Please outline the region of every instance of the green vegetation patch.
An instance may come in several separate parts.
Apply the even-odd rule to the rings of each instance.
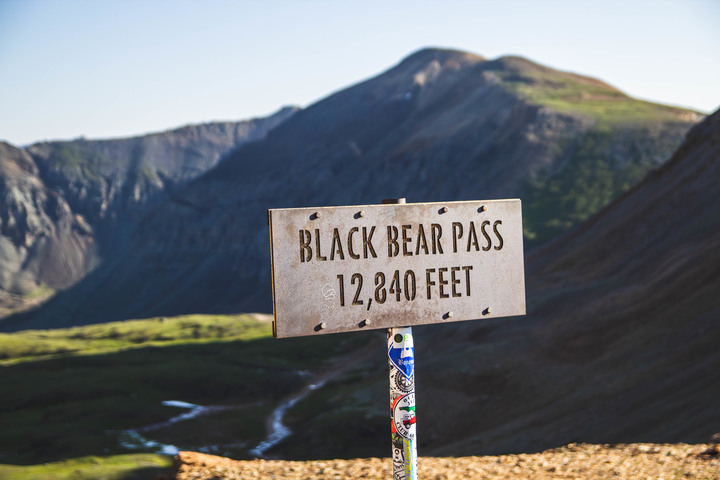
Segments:
[[[245,315],[230,316],[190,316],[121,322],[50,331],[30,331],[1,335],[0,350],[5,352],[6,360],[0,367],[0,426],[0,464],[32,464],[94,455],[103,456],[132,452],[159,453],[163,443],[186,449],[228,454],[240,459],[265,437],[264,422],[271,411],[285,398],[303,388],[312,378],[311,372],[332,368],[331,359],[363,346],[370,337],[353,334],[277,340],[271,337],[270,324]],[[163,425],[168,420],[190,410],[162,403],[172,400],[213,408],[200,417]],[[132,429],[140,429],[141,435],[157,445],[137,445],[134,450],[123,444],[123,436]]]
[[[644,127],[644,126],[616,128],[598,125],[572,141],[558,146],[558,161],[553,170],[547,169],[539,171],[523,185],[523,226],[526,246],[531,248],[547,241],[580,224],[644,178],[646,174],[655,168],[668,158],[681,139],[681,130]]]
[[[0,465],[0,479],[27,480],[131,480],[150,479],[170,468],[172,462],[169,456],[146,454],[129,454],[104,457],[86,457],[37,465],[24,466]]]
[[[504,57],[487,64],[485,73],[507,91],[534,105],[579,119],[578,128],[587,131],[556,140],[553,163],[544,170],[532,172],[532,179],[523,185],[523,220],[526,247],[535,247],[581,223],[639,181],[652,169],[668,159],[682,141],[684,134],[693,122],[700,120],[702,116],[696,112],[634,99],[604,82],[591,78],[547,68],[519,57]]]
[[[48,298],[55,294],[55,290],[48,286],[43,284],[41,284],[26,294],[25,298],[29,300],[36,300]]]
[[[499,69],[495,72],[502,80],[503,87],[533,103],[545,106],[560,112],[580,114],[594,118],[598,122],[603,125],[669,121],[690,121],[689,116],[695,113],[684,109],[637,100],[598,80],[565,72],[560,72],[537,65],[523,59],[509,57],[500,60],[504,68]]]
[[[105,164],[109,163],[109,160],[93,149],[86,146],[81,142],[56,142],[51,144],[51,154],[50,158],[53,163],[53,168],[62,171],[66,176],[76,179],[83,179],[95,184],[101,184],[103,179],[100,173],[101,167]]]
[[[134,175],[135,179],[135,183],[146,183],[157,184],[162,182],[160,178],[153,168],[146,164],[142,164],[139,168]]]
[[[624,164],[618,164],[604,152],[611,148],[611,135],[592,131],[578,147],[572,150],[572,155],[562,170],[552,175],[546,171],[542,171],[526,186],[524,198],[524,236],[529,246],[538,245],[581,223],[640,180],[655,164],[638,156],[632,157]]]
[[[110,353],[132,348],[181,344],[191,342],[245,341],[270,337],[272,333],[271,324],[248,315],[190,315],[170,318],[160,317],[150,319],[116,322],[53,330],[31,330],[8,334],[0,334],[0,366],[23,361],[33,361],[54,356],[71,354],[82,355]]]

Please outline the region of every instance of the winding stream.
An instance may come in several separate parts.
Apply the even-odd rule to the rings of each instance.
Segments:
[[[361,358],[367,355],[373,348],[367,348],[348,355],[340,364],[344,366],[316,377],[300,391],[281,403],[266,420],[267,437],[255,447],[247,451],[252,455],[259,458],[265,458],[266,453],[293,433],[283,422],[287,411],[314,391],[324,386],[328,381],[344,372],[354,365]],[[180,422],[226,410],[245,407],[250,405],[220,406],[202,406],[178,400],[169,400],[161,402],[165,406],[188,410],[163,422],[151,424],[143,427],[116,432],[122,447],[133,450],[148,450],[167,455],[175,455],[180,451],[180,447],[170,444],[165,444],[148,439],[142,434],[166,427]],[[213,453],[222,446],[213,445],[197,448],[200,452]],[[312,377],[310,373],[303,371],[297,371],[297,375]],[[242,448],[242,444],[232,444],[236,448]]]
[[[164,406],[180,408],[188,410],[167,420],[138,428],[125,430],[118,433],[121,447],[133,450],[148,449],[160,454],[175,455],[181,450],[176,445],[160,443],[145,437],[143,433],[167,427],[179,422],[237,407],[229,406],[203,406],[177,400],[169,400],[161,402]],[[323,386],[327,382],[327,377],[303,388],[300,392],[282,403],[275,409],[267,420],[268,437],[248,452],[252,455],[263,459],[266,452],[293,433],[283,422],[286,412],[311,392]],[[199,451],[211,450],[211,446],[198,448]],[[304,372],[297,372],[303,376],[308,374]]]
[[[140,432],[144,432],[156,429],[205,414],[211,407],[205,407],[185,402],[174,400],[162,401],[162,405],[173,407],[189,409],[189,411],[171,418],[166,421],[135,429],[130,429],[120,432],[120,443],[123,448],[132,449],[150,449],[157,453],[168,455],[175,455],[180,451],[177,446],[169,444],[164,444],[150,440],[143,436]]]
[[[313,391],[322,387],[330,380],[342,374],[354,366],[362,359],[375,352],[375,348],[372,343],[364,348],[351,353],[348,355],[336,359],[336,364],[341,366],[316,377],[313,382],[309,384],[300,391],[279,405],[273,412],[267,421],[268,436],[258,445],[249,451],[250,454],[260,458],[265,458],[266,452],[278,444],[293,433],[282,421],[287,411]],[[302,375],[310,375],[306,372],[299,371],[298,373]]]
[[[301,392],[279,405],[273,412],[268,420],[268,429],[269,433],[266,439],[248,452],[258,458],[264,458],[266,452],[286,438],[291,435],[292,431],[283,423],[283,418],[287,411],[304,398],[312,391],[322,387],[327,382],[327,377],[316,383],[311,384],[304,388]]]

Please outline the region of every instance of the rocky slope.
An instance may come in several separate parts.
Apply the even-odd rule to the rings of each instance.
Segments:
[[[482,434],[469,435],[468,450],[504,450],[565,443],[580,438],[587,442],[668,441],[701,441],[720,429],[720,417],[714,405],[720,391],[720,350],[716,349],[720,336],[720,304],[716,293],[720,291],[720,214],[720,197],[716,194],[720,173],[720,113],[716,113],[693,129],[673,157],[638,185],[573,232],[527,257],[529,316],[515,325],[509,322],[483,337],[487,347],[504,347],[501,357],[489,361],[487,349],[475,358],[487,361],[484,371],[501,386],[488,397],[485,412],[515,419],[502,425],[489,418],[475,421]],[[466,325],[470,336],[483,332],[481,325]],[[471,411],[462,409],[455,415],[458,420]],[[437,451],[452,449],[451,444]]]
[[[195,125],[146,136],[112,140],[82,140],[39,143],[21,150],[5,143],[0,144],[0,257],[0,310],[17,308],[48,296],[52,291],[65,289],[81,278],[104,257],[112,256],[145,210],[218,163],[223,156],[240,145],[263,138],[267,132],[295,113],[296,109],[286,108],[269,117],[240,122],[230,122]]]
[[[0,144],[0,316],[5,308],[16,308],[34,300],[41,300],[53,291],[48,288],[42,289],[39,285],[49,285],[53,288],[67,287],[83,275],[92,261],[94,249],[94,235],[92,229],[82,216],[74,213],[62,195],[46,186],[41,177],[37,164],[29,153],[5,143]]]
[[[720,198],[717,194],[720,172],[720,111],[692,129],[682,147],[659,169],[574,231],[531,253],[526,259],[528,314],[524,317],[421,327],[415,333],[418,432],[421,455],[443,456],[531,452],[578,441],[595,443],[654,442],[703,442],[720,429],[720,414],[716,406],[720,391],[720,301]],[[323,392],[311,396],[288,413],[287,423],[295,433],[274,451],[286,458],[307,458],[313,452],[322,452],[322,458],[343,457],[346,450],[369,456],[386,455],[382,444],[386,430],[387,367],[378,348],[378,360],[362,362],[350,376],[326,386]],[[337,434],[337,428],[351,412],[364,412],[352,435]]]
[[[140,222],[125,251],[108,260],[92,277],[34,314],[6,322],[2,328],[61,325],[194,311],[270,311],[268,235],[264,210],[273,207],[378,203],[383,198],[406,196],[409,202],[512,197],[520,195],[528,199],[526,221],[528,241],[540,243],[579,222],[668,157],[698,115],[689,111],[636,101],[600,81],[543,67],[516,56],[491,60],[459,51],[428,49],[413,54],[385,73],[339,92],[294,115],[262,140],[239,148],[221,164],[153,208]],[[569,186],[569,198],[555,198],[553,181]]]
[[[652,444],[604,445],[571,444],[565,447],[533,454],[476,457],[444,458],[424,457],[418,458],[418,479],[447,480],[474,478],[531,479],[537,480],[548,479],[556,480],[569,479],[600,480],[610,478],[621,480],[652,479],[680,480],[691,479],[711,479],[720,477],[720,461],[717,450],[706,445],[656,445]],[[225,480],[259,478],[292,480],[299,479],[334,480],[340,478],[361,478],[371,480],[392,478],[391,460],[375,458],[297,462],[256,460],[250,461],[235,461],[220,457],[192,452],[180,452],[171,473],[165,476],[165,480]]]

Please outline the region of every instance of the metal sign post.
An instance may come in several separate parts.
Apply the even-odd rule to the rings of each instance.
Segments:
[[[391,429],[393,472],[394,480],[417,480],[417,437],[416,428],[414,344],[411,327],[401,327],[387,329],[387,339],[389,374],[391,417]],[[382,204],[406,204],[406,198],[382,200]]]
[[[393,469],[394,480],[417,480],[417,443],[415,405],[415,368],[412,326],[484,318],[525,315],[525,301],[521,206],[519,200],[502,200],[406,204],[404,199],[382,201],[383,205],[277,209],[268,209],[273,287],[273,333],[276,338],[304,336],[382,328],[387,330],[387,351],[389,368]]]
[[[415,401],[414,350],[411,326],[387,329],[388,360],[389,366],[390,392],[393,475],[395,480],[417,480],[417,443]]]

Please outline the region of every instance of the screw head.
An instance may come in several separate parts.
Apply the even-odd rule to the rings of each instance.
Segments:
[[[320,212],[315,212],[314,214],[314,218],[316,219],[320,218],[321,214],[320,216]]]
[[[326,328],[326,324],[327,323],[323,322],[318,325],[319,329],[321,329],[321,330]]]
[[[371,323],[369,319],[364,319],[360,322],[360,326],[363,327],[370,325],[370,323]]]
[[[483,207],[482,205],[479,209],[479,212],[483,212],[487,210],[487,207],[483,205]]]
[[[487,307],[483,312],[483,314],[487,315],[488,314],[492,313],[492,311],[491,307]]]
[[[442,213],[447,213],[448,211],[448,207],[442,207],[441,212]]]
[[[359,216],[362,217],[360,218],[365,217],[365,213],[364,211],[360,211],[359,214]]]
[[[453,313],[452,311],[448,311],[446,315],[449,318],[453,317]]]

